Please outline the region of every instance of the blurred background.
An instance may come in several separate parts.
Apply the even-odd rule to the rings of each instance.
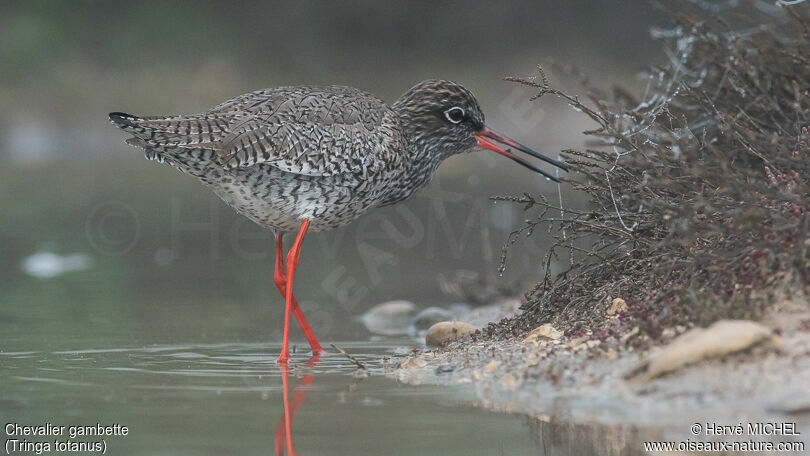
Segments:
[[[107,112],[122,111],[145,115],[196,113],[242,93],[271,86],[346,84],[366,90],[390,103],[416,82],[429,78],[451,79],[469,87],[477,96],[490,124],[547,155],[582,146],[579,132],[592,126],[558,100],[527,101],[533,91],[502,81],[505,76],[532,76],[537,64],[551,60],[580,68],[595,85],[637,91],[643,86],[638,72],[658,58],[658,45],[648,37],[650,26],[667,24],[647,1],[386,2],[343,2],[1,1],[0,8],[0,318],[1,349],[71,349],[181,342],[280,340],[283,303],[272,282],[273,236],[242,218],[194,180],[169,167],[145,160],[141,152],[122,143],[126,136],[108,123]],[[377,210],[347,228],[308,236],[296,282],[296,294],[318,335],[326,341],[369,338],[355,317],[379,302],[396,299],[412,300],[420,306],[453,304],[463,298],[450,287],[461,277],[478,277],[482,287],[517,296],[542,277],[541,261],[548,239],[540,232],[511,249],[505,275],[497,275],[502,244],[525,216],[520,207],[488,201],[490,195],[541,193],[556,201],[557,186],[494,154],[482,151],[446,161],[431,186],[401,205]],[[566,78],[555,78],[556,87],[576,89]],[[563,204],[572,203],[563,185]]]

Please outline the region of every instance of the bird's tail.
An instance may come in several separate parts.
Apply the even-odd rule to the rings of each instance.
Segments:
[[[133,135],[133,137],[127,139],[125,143],[143,149],[147,159],[156,161],[163,163],[165,159],[164,148],[166,144],[160,144],[161,140],[165,140],[166,133],[165,128],[161,130],[161,125],[171,120],[171,118],[151,117],[141,117],[121,112],[114,112],[109,114],[109,118],[112,124],[121,129]]]
[[[142,117],[120,112],[109,113],[109,118],[112,124],[134,136],[126,140],[127,144],[143,149],[147,159],[163,162],[167,160],[187,172],[182,166],[190,158],[198,162],[202,160],[199,150],[206,150],[210,151],[218,146],[212,141],[212,137],[221,132],[220,117],[210,115],[176,116],[167,117],[156,116]],[[190,156],[193,151],[197,151],[197,156]]]
[[[138,123],[144,120],[144,118],[121,112],[113,112],[109,114],[109,118],[112,123],[123,130],[138,135],[147,132],[147,128],[139,127]]]
[[[200,115],[162,117],[158,116],[142,117],[119,112],[109,113],[110,120],[115,126],[135,136],[126,142],[135,146],[163,149],[163,148],[210,149],[216,148],[215,140],[223,135],[223,125],[231,120],[227,116],[202,114]]]
[[[147,141],[154,139],[156,132],[154,128],[149,127],[147,122],[151,120],[150,118],[142,117],[137,116],[121,112],[113,112],[108,115],[111,123],[117,127],[135,136],[127,140],[127,143],[135,146],[147,148]]]

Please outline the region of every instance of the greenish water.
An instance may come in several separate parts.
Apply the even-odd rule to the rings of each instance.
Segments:
[[[190,455],[199,454],[276,454],[276,444],[286,448],[283,420],[285,392],[291,411],[291,428],[296,454],[372,455],[387,454],[440,454],[455,455],[538,454],[538,443],[530,431],[525,417],[486,411],[472,406],[470,392],[463,389],[400,385],[383,375],[382,359],[404,349],[392,344],[354,343],[342,344],[368,365],[368,377],[358,378],[355,368],[341,355],[327,355],[314,359],[300,353],[293,356],[285,391],[282,371],[273,361],[280,347],[268,344],[231,343],[227,344],[162,345],[134,348],[112,348],[70,351],[0,352],[0,415],[3,424],[66,426],[63,436],[40,437],[4,435],[4,441],[16,438],[33,442],[66,441],[71,426],[119,425],[128,427],[128,435],[76,437],[75,442],[105,442],[108,454]]]
[[[480,455],[635,454],[637,439],[621,428],[552,423],[515,414],[489,412],[477,406],[471,385],[444,387],[402,385],[384,375],[385,359],[423,345],[416,339],[377,339],[356,318],[376,303],[394,299],[410,299],[420,308],[450,305],[460,298],[443,292],[440,278],[451,278],[458,269],[495,275],[498,249],[520,214],[486,200],[498,187],[487,179],[464,175],[440,179],[406,205],[383,209],[342,230],[308,235],[295,283],[295,293],[311,325],[326,348],[332,341],[368,364],[368,376],[360,379],[344,357],[331,354],[312,361],[305,353],[296,352],[286,381],[276,362],[282,333],[283,302],[272,282],[272,234],[246,222],[194,182],[138,158],[130,164],[76,162],[0,169],[0,203],[4,216],[0,229],[0,421],[5,452],[10,439],[27,440],[31,451],[8,454],[36,454],[35,442],[51,442],[51,454],[59,454],[52,442],[66,436],[8,435],[7,422],[27,426],[127,426],[128,435],[77,437],[74,442],[102,442],[110,455],[278,454],[287,447],[283,421],[286,395],[296,455]],[[535,261],[545,249],[542,237],[522,241],[520,250],[511,256],[507,276],[489,278],[502,287],[523,276],[536,280]],[[305,348],[299,329],[293,325],[291,344]]]

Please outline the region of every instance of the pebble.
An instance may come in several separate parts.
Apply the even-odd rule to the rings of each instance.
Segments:
[[[625,300],[621,298],[616,298],[612,300],[610,308],[606,312],[606,316],[614,316],[629,309]]]
[[[376,334],[392,336],[407,334],[412,315],[416,312],[416,307],[412,302],[400,300],[378,304],[365,313],[361,318],[362,322],[369,331]]]
[[[780,348],[780,340],[766,327],[754,321],[740,320],[721,320],[706,328],[694,328],[678,337],[665,347],[649,356],[626,375],[626,379],[639,378],[645,381],[677,370],[687,365],[692,364],[705,360],[743,351],[751,348],[756,345],[767,344],[775,348]]]
[[[401,369],[421,368],[427,365],[427,361],[419,357],[410,358],[406,359],[400,363],[397,367]]]
[[[438,347],[453,341],[458,340],[468,335],[475,333],[479,329],[474,326],[464,322],[454,321],[444,321],[432,325],[427,331],[425,343],[429,346]]]
[[[524,344],[532,343],[536,341],[551,340],[556,340],[560,339],[563,335],[563,333],[554,328],[551,324],[544,324],[531,331],[527,337],[523,341]]]

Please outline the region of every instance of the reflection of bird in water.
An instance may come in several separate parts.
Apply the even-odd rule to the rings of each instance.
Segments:
[[[473,150],[477,146],[497,152],[553,180],[552,176],[498,145],[495,141],[567,170],[564,164],[536,152],[485,126],[483,114],[473,94],[460,85],[449,81],[429,80],[415,85],[390,106],[368,93],[350,87],[281,87],[244,94],[197,115],[140,117],[122,113],[110,113],[110,119],[115,125],[134,136],[126,142],[144,149],[147,158],[167,163],[197,178],[237,211],[262,226],[275,230],[277,247],[275,282],[286,301],[283,344],[279,362],[288,362],[289,316],[292,311],[315,354],[323,351],[293,296],[292,287],[304,237],[309,229],[320,231],[344,226],[373,208],[393,204],[408,198],[430,181],[440,163],[449,156]],[[282,256],[282,234],[297,229],[298,234],[287,256],[286,269]]]
[[[294,417],[295,411],[302,403],[306,401],[306,388],[314,381],[315,377],[312,373],[304,376],[298,386],[293,390],[294,392],[292,404],[289,403],[289,369],[286,365],[282,365],[281,369],[283,390],[283,396],[284,412],[282,417],[279,421],[274,437],[276,455],[280,456],[284,455],[285,447],[288,455],[294,455],[291,426]],[[306,366],[313,368],[316,367],[320,359],[320,355],[314,355],[310,359]]]

